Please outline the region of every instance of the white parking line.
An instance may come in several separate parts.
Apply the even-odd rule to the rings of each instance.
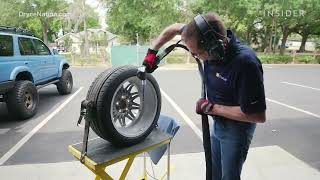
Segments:
[[[270,68],[270,69],[274,67],[272,67],[267,65],[263,65],[263,68]]]
[[[304,110],[290,105],[288,105],[284,103],[282,103],[278,101],[267,98],[266,99],[266,100],[272,102],[286,107],[300,112],[313,116],[313,117],[320,118],[320,115]]]
[[[191,128],[200,139],[202,142],[202,132],[193,122],[182,110],[173,100],[171,97],[169,97],[167,93],[161,89],[160,90],[162,94],[175,109],[183,119]]]
[[[193,122],[183,111],[174,101],[163,89],[160,89],[160,90],[162,94],[175,109],[183,119],[191,128],[196,134],[200,139],[202,142],[202,132]],[[267,101],[280,105],[284,106],[290,109],[296,110],[296,111],[304,113],[320,119],[320,115],[304,110],[287,104],[281,102],[268,98],[266,98]]]
[[[40,129],[50,120],[61,110],[80,92],[83,88],[84,87],[81,87],[73,94],[56,109],[48,116],[34,128],[26,135],[15,145],[5,154],[0,158],[0,166],[4,164],[7,160],[19,150],[32,136]]]
[[[320,89],[318,88],[316,88],[308,86],[298,84],[287,82],[283,81],[285,82],[281,82],[285,84],[301,87],[306,88],[307,88],[315,90],[320,91]]]

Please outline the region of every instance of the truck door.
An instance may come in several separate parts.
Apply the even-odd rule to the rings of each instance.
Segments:
[[[44,74],[45,72],[44,76],[45,76],[47,80],[53,79],[53,78],[57,77],[58,71],[58,69],[56,65],[56,62],[48,47],[41,41],[37,39],[33,39],[33,41],[37,55],[40,59],[41,57],[41,61],[45,61],[45,65],[43,70],[45,71]]]
[[[0,82],[10,80],[10,75],[14,66],[13,66],[11,61],[12,61],[14,54],[13,37],[8,35],[0,35]]]
[[[34,81],[37,84],[43,81],[44,81],[44,71],[45,61],[38,56],[36,55],[36,51],[33,44],[32,40],[30,38],[20,37],[19,36],[18,40],[20,52],[22,58],[21,59],[25,65],[25,66],[29,67],[29,68],[33,75]]]

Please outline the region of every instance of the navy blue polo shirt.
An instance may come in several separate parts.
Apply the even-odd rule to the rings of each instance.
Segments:
[[[239,106],[244,113],[257,113],[265,111],[266,107],[263,79],[263,69],[260,61],[253,50],[239,41],[231,30],[227,30],[227,35],[230,39],[229,43],[226,49],[226,56],[223,63],[215,63],[211,61],[205,61],[204,65],[205,79],[207,87],[207,93],[209,101],[217,104],[229,106]],[[223,118],[225,117],[216,117],[216,119]]]

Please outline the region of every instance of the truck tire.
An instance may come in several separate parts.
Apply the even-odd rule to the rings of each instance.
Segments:
[[[72,75],[70,71],[66,69],[63,69],[61,78],[60,79],[58,83],[56,84],[58,92],[59,92],[59,94],[63,95],[70,94],[72,92],[73,84],[73,79]]]
[[[142,91],[141,80],[136,77],[137,68],[133,66],[121,66],[123,67],[111,68],[101,73],[94,81],[89,88],[86,99],[87,101],[92,103],[92,108],[89,110],[86,118],[90,118],[91,122],[91,129],[99,136],[117,146],[129,146],[142,141],[149,135],[156,125],[158,120],[161,108],[161,96],[158,84],[154,78],[149,74],[147,73],[144,100],[142,103]]]
[[[35,115],[37,111],[37,109],[39,102],[39,98],[36,87],[35,86],[32,82],[28,81],[17,81],[14,88],[10,91],[7,95],[6,103],[8,108],[9,114],[14,117],[21,120],[27,119]]]

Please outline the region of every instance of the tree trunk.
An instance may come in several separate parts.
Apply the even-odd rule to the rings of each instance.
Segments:
[[[98,51],[99,45],[100,44],[96,43],[96,55],[98,55]]]
[[[87,21],[86,23],[87,19],[87,17],[85,14],[84,19],[84,55],[85,57],[89,55],[89,44],[88,40],[87,25]],[[87,13],[85,11],[85,1],[83,0],[82,3],[84,11],[83,13]]]
[[[272,22],[274,22],[273,37],[273,54],[277,53],[276,52],[277,44],[278,44],[277,39],[277,30],[278,26],[277,28],[277,22],[275,18],[273,19],[274,21]]]
[[[273,36],[272,32],[271,30],[269,37],[268,48],[267,52],[269,53],[272,52],[272,46],[273,42],[272,44],[273,40],[272,42]]]
[[[304,52],[305,51],[305,47],[309,34],[305,33],[303,34],[302,35],[302,41],[298,52]]]
[[[48,45],[48,23],[49,22],[45,21],[40,22],[42,23],[43,38],[44,43],[47,45]]]
[[[89,52],[88,37],[87,29],[86,18],[84,20],[84,55],[87,56],[88,56]]]
[[[246,34],[246,38],[248,45],[251,45],[251,34],[252,28],[253,27],[249,26]]]
[[[275,22],[275,18],[273,16],[272,25],[270,31],[269,41],[268,52],[273,52],[274,37]]]
[[[287,39],[290,34],[290,32],[288,28],[289,27],[284,27],[282,38],[280,49],[280,55],[284,55],[285,49],[287,47],[285,47]]]
[[[264,33],[260,33],[261,35],[260,34],[261,38],[261,44],[262,42],[261,48],[266,55],[268,48],[268,29],[266,25],[263,32]]]

